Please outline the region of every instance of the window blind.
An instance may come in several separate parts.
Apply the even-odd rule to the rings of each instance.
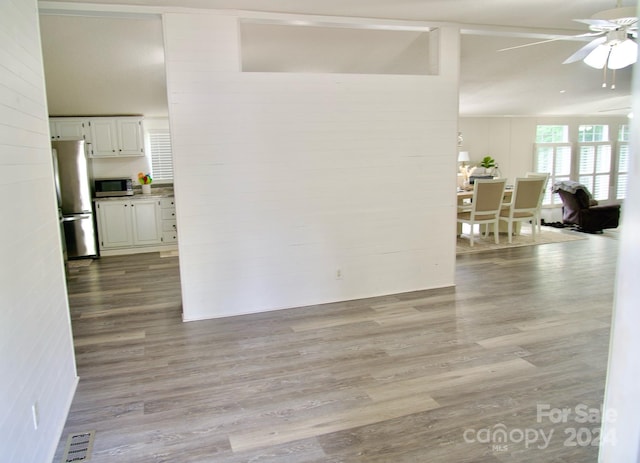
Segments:
[[[173,180],[173,164],[171,144],[170,134],[168,130],[155,130],[149,132],[149,137],[151,156],[151,164],[152,176],[154,180]]]

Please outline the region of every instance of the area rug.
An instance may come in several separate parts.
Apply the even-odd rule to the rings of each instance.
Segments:
[[[474,247],[470,246],[469,237],[465,234],[457,238],[457,243],[456,252],[458,255],[485,251],[527,246],[573,241],[586,239],[587,236],[575,231],[550,229],[544,226],[541,232],[537,232],[535,242],[531,236],[530,231],[523,227],[522,233],[514,236],[511,244],[508,243],[506,234],[501,233],[499,239],[500,243],[496,245],[492,233],[486,238],[476,234],[474,238]]]

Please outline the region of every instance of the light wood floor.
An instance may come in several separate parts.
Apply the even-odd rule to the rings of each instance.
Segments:
[[[549,418],[537,419],[537,406],[547,404],[553,408],[599,407],[603,397],[618,241],[608,233],[583,240],[459,256],[457,260],[457,287],[200,322],[182,323],[177,257],[161,258],[158,253],[101,258],[89,266],[68,269],[70,300],[80,382],[54,462],[59,462],[68,433],[92,430],[97,432],[91,462],[234,462],[440,462],[452,463],[541,462],[596,462],[597,452],[583,429],[580,441],[570,434],[581,427],[596,436],[600,423],[577,424],[573,412],[566,423],[553,424]],[[486,435],[500,429],[507,431],[507,440],[501,443]],[[524,432],[540,439],[528,444],[520,439]],[[546,449],[539,430],[552,436]]]

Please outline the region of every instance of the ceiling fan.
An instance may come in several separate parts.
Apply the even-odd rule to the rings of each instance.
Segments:
[[[579,19],[575,21],[589,25],[589,29],[594,32],[588,35],[597,37],[577,51],[562,63],[566,64],[582,60],[588,65],[599,70],[605,67],[615,70],[623,68],[635,63],[637,59],[637,45],[635,41],[638,29],[636,11],[634,7],[619,7],[614,9],[604,11],[593,15],[591,19]]]
[[[620,7],[620,0],[617,8],[603,11],[595,14],[589,19],[577,19],[573,20],[588,25],[591,32],[570,37],[570,38],[591,37],[597,37],[581,48],[563,62],[563,64],[571,63],[582,60],[588,65],[597,69],[610,69],[614,70],[623,68],[635,63],[637,58],[637,45],[635,41],[637,37],[638,28],[637,24],[638,20],[635,7]],[[498,50],[503,51],[535,45],[560,40],[565,40],[569,37],[558,37],[551,39]]]

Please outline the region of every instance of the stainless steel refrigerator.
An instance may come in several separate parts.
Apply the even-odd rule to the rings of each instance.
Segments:
[[[57,140],[52,142],[52,147],[58,204],[63,228],[66,248],[66,255],[69,259],[98,257],[98,251],[92,197],[90,166],[85,153],[84,139],[75,140]]]

